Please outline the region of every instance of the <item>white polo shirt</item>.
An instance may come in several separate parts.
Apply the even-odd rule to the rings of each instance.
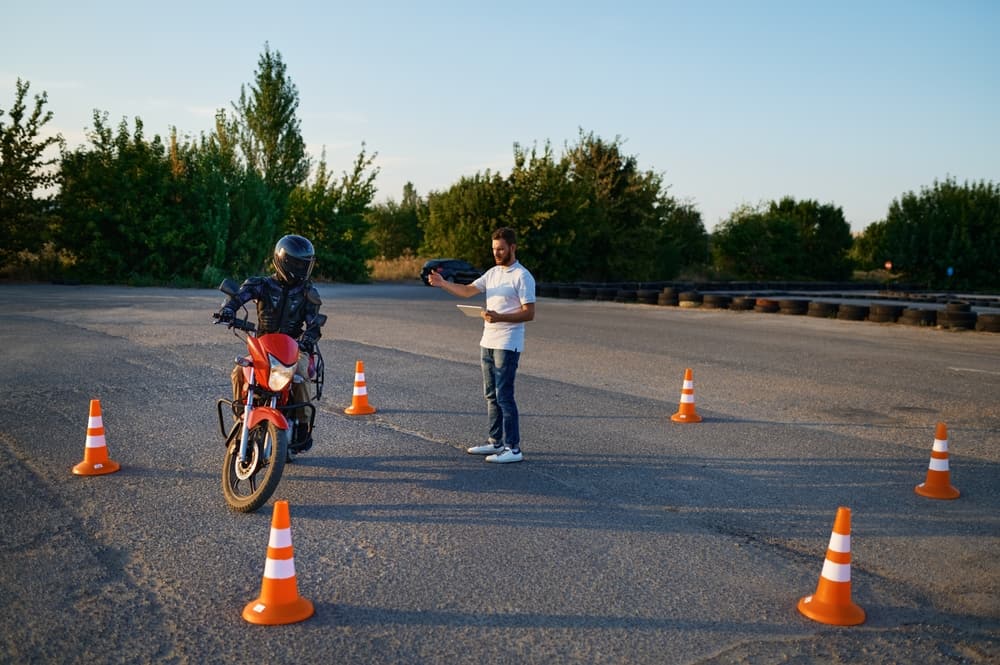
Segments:
[[[535,282],[533,276],[516,260],[511,266],[495,266],[471,283],[481,292],[486,293],[486,309],[503,314],[520,311],[522,305],[535,302]],[[484,321],[484,329],[480,344],[483,348],[523,351],[524,345],[524,323],[495,322],[491,323]]]

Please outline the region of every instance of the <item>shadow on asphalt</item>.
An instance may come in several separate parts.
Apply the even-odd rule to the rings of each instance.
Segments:
[[[827,538],[837,505],[852,507],[855,532],[891,536],[996,536],[998,520],[983,520],[983,513],[1000,515],[1000,507],[994,487],[1000,465],[976,460],[953,461],[952,481],[963,493],[957,501],[938,501],[917,496],[913,487],[926,479],[927,460],[899,457],[878,460],[829,458],[791,459],[723,458],[675,455],[655,456],[528,452],[523,463],[499,466],[478,462],[467,455],[407,456],[314,457],[297,460],[296,465],[330,467],[332,475],[300,477],[296,481],[358,487],[399,487],[401,495],[419,490],[423,499],[417,503],[350,503],[298,505],[297,513],[313,519],[353,522],[478,525],[485,523],[517,527],[607,531],[678,532],[711,531],[748,539]],[[364,496],[363,490],[321,492],[325,496]],[[727,488],[706,493],[707,487]]]

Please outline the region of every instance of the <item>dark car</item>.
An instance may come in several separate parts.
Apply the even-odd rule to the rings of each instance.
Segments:
[[[420,277],[424,285],[428,285],[428,275],[432,270],[437,270],[445,280],[460,284],[468,284],[481,276],[482,272],[466,261],[457,259],[433,259],[426,261],[421,270]]]

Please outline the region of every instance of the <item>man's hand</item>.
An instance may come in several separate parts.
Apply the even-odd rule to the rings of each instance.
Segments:
[[[439,287],[452,295],[459,297],[466,298],[481,294],[480,291],[474,286],[470,284],[457,284],[451,281],[445,280],[443,276],[436,270],[428,273],[427,278],[429,286]]]
[[[233,321],[235,317],[235,310],[229,307],[223,307],[219,312],[218,318],[220,322],[225,323],[229,323]]]
[[[304,336],[298,341],[298,346],[301,351],[307,354],[310,354],[314,352],[316,345],[316,341],[310,337]]]
[[[481,316],[489,323],[505,322],[512,323],[522,323],[532,321],[534,317],[535,303],[523,303],[520,310],[502,314],[492,310],[485,310]]]

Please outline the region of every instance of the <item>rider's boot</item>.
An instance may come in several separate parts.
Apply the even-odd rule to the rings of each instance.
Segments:
[[[296,454],[308,451],[312,446],[313,442],[310,429],[305,425],[301,424],[295,427],[294,439],[288,448],[291,452]]]

